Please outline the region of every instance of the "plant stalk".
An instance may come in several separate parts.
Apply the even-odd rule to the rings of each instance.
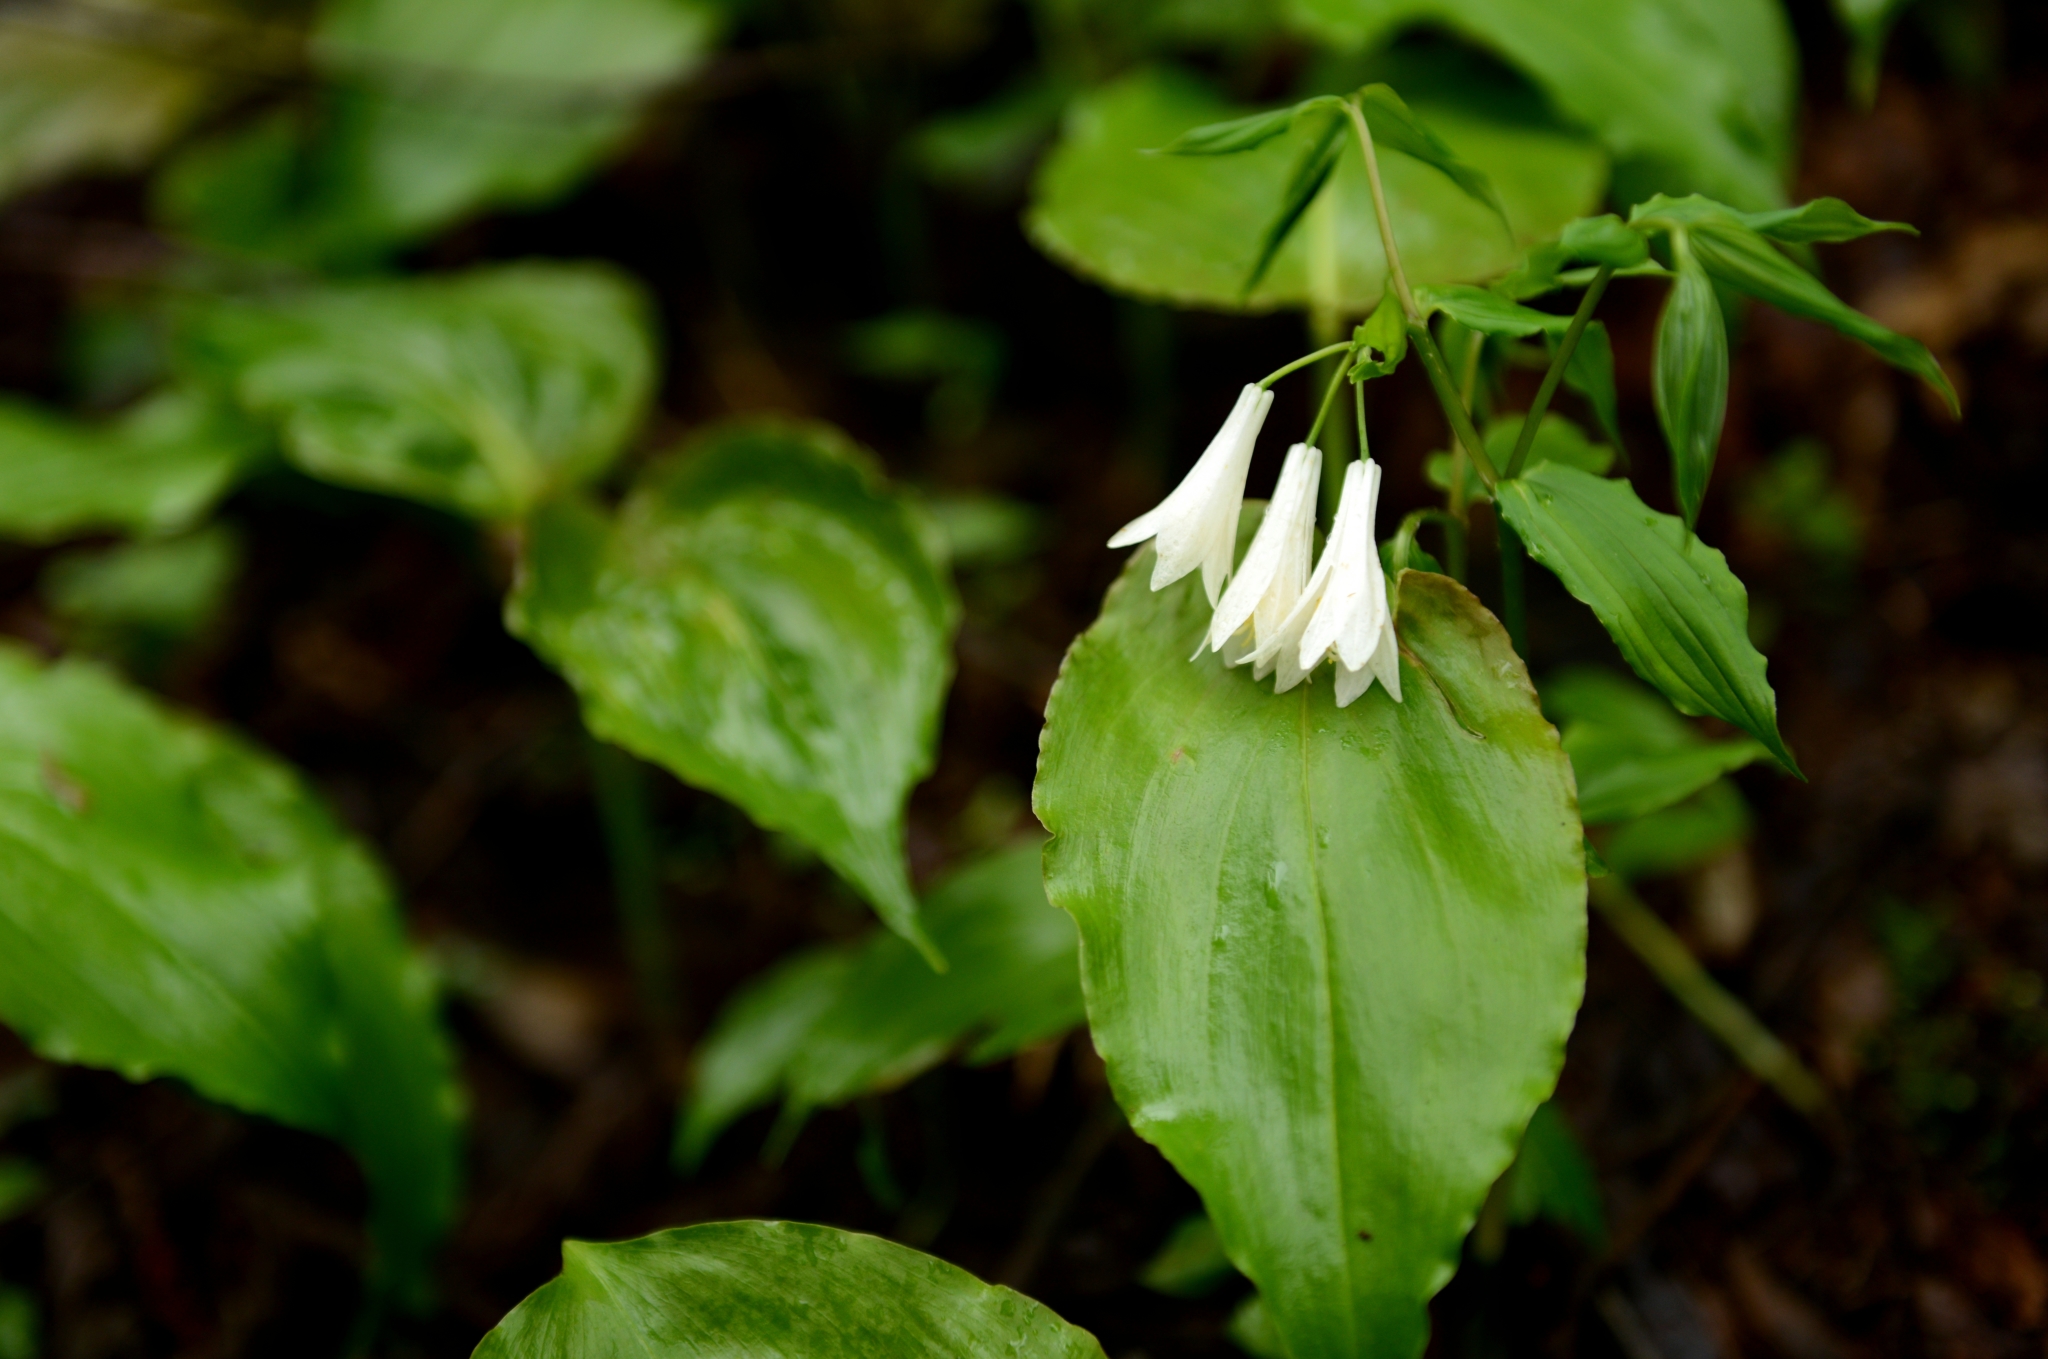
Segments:
[[[1372,136],[1361,109],[1354,100],[1346,100],[1345,106],[1361,149],[1366,169],[1388,273],[1411,327],[1421,320],[1420,312],[1408,283],[1394,238]]]
[[[1346,365],[1341,361],[1337,364],[1313,423],[1304,442],[1311,447],[1317,447],[1317,438],[1321,432],[1332,407],[1338,391],[1346,378]]]
[[[1548,368],[1527,413],[1515,446],[1503,475],[1509,478],[1519,475],[1534,441],[1535,434],[1613,272],[1612,267],[1602,265],[1588,286]]]
[[[1456,383],[1441,352],[1425,324],[1412,320],[1407,324],[1410,340],[1420,356],[1433,388],[1451,426],[1453,436],[1465,446],[1483,483],[1491,490],[1499,479],[1473,425],[1470,415],[1460,398]]]
[[[1755,1075],[1773,1087],[1791,1106],[1810,1118],[1821,1119],[1829,1105],[1828,1096],[1816,1077],[1743,1003],[1720,986],[1698,962],[1680,938],[1638,898],[1626,882],[1612,875],[1590,880],[1591,900],[1608,922],[1675,998]]]
[[[1276,381],[1302,368],[1309,366],[1330,356],[1348,350],[1352,347],[1351,341],[1345,340],[1318,349],[1293,361],[1263,378],[1256,385],[1263,389],[1269,388]]]

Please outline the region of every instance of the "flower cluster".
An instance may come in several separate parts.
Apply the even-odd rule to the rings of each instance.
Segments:
[[[1369,457],[1347,467],[1336,517],[1320,558],[1311,566],[1323,453],[1304,443],[1290,448],[1272,498],[1241,564],[1232,572],[1240,510],[1254,443],[1273,400],[1270,391],[1248,384],[1216,437],[1181,484],[1156,507],[1124,527],[1108,543],[1113,549],[1155,539],[1156,561],[1150,584],[1155,592],[1199,569],[1214,615],[1194,658],[1213,649],[1231,666],[1251,662],[1257,679],[1276,674],[1276,693],[1298,686],[1326,657],[1335,663],[1337,706],[1348,706],[1378,679],[1397,702],[1401,699],[1398,646],[1374,530],[1382,471]]]

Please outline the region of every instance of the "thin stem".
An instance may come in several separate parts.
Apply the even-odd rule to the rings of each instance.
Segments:
[[[1354,100],[1346,100],[1345,106],[1362,151],[1388,271],[1407,319],[1412,326],[1422,318],[1410,289],[1394,238],[1372,136],[1361,109]]]
[[[647,1017],[663,1029],[673,1028],[678,1016],[678,998],[673,977],[673,952],[661,905],[652,826],[647,805],[644,767],[628,753],[593,738],[590,744],[590,762],[598,809],[611,859],[614,893],[625,946]]]
[[[1508,479],[1519,475],[1532,446],[1537,429],[1613,272],[1612,267],[1603,265],[1598,270],[1583,296],[1531,404],[1504,474]]]
[[[1429,378],[1454,435],[1470,453],[1483,482],[1490,491],[1496,484],[1498,477],[1473,425],[1470,415],[1460,398],[1454,381],[1443,356],[1425,324],[1411,319],[1408,326],[1411,343],[1420,355]]]
[[[1450,484],[1447,493],[1447,505],[1450,513],[1462,523],[1468,516],[1466,489],[1466,449],[1462,440],[1453,440]],[[1468,332],[1469,337],[1465,357],[1465,371],[1461,386],[1461,402],[1469,412],[1472,407],[1484,337],[1477,332]]]
[[[1813,1074],[1743,1003],[1725,990],[1704,970],[1680,938],[1639,899],[1625,882],[1612,875],[1591,880],[1591,900],[1615,930],[1679,1002],[1736,1056],[1749,1071],[1772,1086],[1794,1108],[1810,1117],[1820,1117],[1828,1106],[1828,1095]]]
[[[1370,452],[1366,426],[1365,407],[1363,395],[1364,381],[1353,382],[1355,401],[1356,423],[1358,443],[1357,447],[1358,459],[1364,460],[1370,457]]]
[[[1259,381],[1256,385],[1262,389],[1267,389],[1275,382],[1291,373],[1315,363],[1334,354],[1348,350],[1352,347],[1351,341],[1347,340],[1326,346],[1287,364]]]
[[[1346,377],[1346,365],[1339,363],[1332,377],[1305,442],[1309,447],[1316,447],[1318,436],[1332,407],[1337,392]]]

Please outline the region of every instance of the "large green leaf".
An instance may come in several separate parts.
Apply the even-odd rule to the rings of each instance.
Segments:
[[[1511,1159],[1531,1111],[1551,1091],[1582,991],[1586,921],[1582,844],[1568,765],[1503,630],[1462,587],[1442,576],[1403,572],[1398,599],[1403,704],[1378,688],[1340,711],[1326,681],[1281,696],[1210,655],[1189,663],[1211,612],[1192,582],[1149,592],[1150,549],[1134,555],[1096,623],[1071,649],[1048,705],[1034,807],[1054,837],[1047,850],[1047,894],[1078,920],[1090,1030],[1133,1128],[1160,1148],[1200,1192],[1234,1262],[1255,1281],[1295,1359],[1420,1355],[1428,1333],[1426,1301],[1450,1278],[1478,1206]]]
[[[37,182],[78,170],[134,170],[207,106],[220,82],[219,70],[176,49],[168,39],[189,35],[194,25],[219,22],[209,5],[141,2],[112,7],[78,0],[44,0],[8,6],[5,28],[0,28],[0,198]]]
[[[738,1221],[686,1227],[618,1243],[564,1242],[562,1273],[521,1302],[478,1346],[472,1359],[850,1359],[960,1359],[964,1356],[1002,1356],[1006,1359],[1103,1359],[1094,1339],[1034,1301],[908,1247],[831,1227],[772,1221]]]
[[[1297,21],[1329,40],[1352,46],[1376,45],[1415,25],[1445,26],[1526,72],[1562,111],[1597,133],[1618,157],[1617,175],[1628,201],[1655,191],[1703,191],[1752,209],[1780,204],[1794,133],[1796,55],[1789,26],[1776,0],[1288,0]]]
[[[792,1121],[807,1111],[901,1084],[965,1046],[968,1062],[989,1063],[1083,1023],[1075,933],[1071,918],[1049,906],[1041,883],[1040,848],[1035,842],[1002,852],[953,876],[929,895],[921,910],[924,926],[950,967],[936,974],[910,945],[894,934],[878,933],[851,955],[841,949],[814,949],[786,961],[731,1000],[697,1054],[700,1080],[678,1128],[677,1153],[683,1165],[694,1165],[730,1120],[785,1089]]]
[[[1308,261],[1317,222],[1292,232],[1248,297],[1243,286],[1304,147],[1324,130],[1329,115],[1306,117],[1293,131],[1239,154],[1212,157],[1145,154],[1189,130],[1239,112],[1191,77],[1168,68],[1142,71],[1078,98],[1069,110],[1061,142],[1041,168],[1026,223],[1033,239],[1059,262],[1114,289],[1190,306],[1263,309],[1306,305],[1310,299]],[[1605,160],[1594,146],[1567,133],[1418,96],[1414,108],[1451,149],[1490,179],[1522,244],[1549,235],[1596,203],[1605,185]],[[1387,154],[1382,168],[1404,263],[1413,282],[1471,282],[1503,272],[1519,251],[1488,208],[1470,197],[1439,170],[1403,155]],[[1384,262],[1362,163],[1354,148],[1340,156],[1325,193],[1335,210],[1336,301],[1343,311],[1364,315],[1383,291]]]
[[[645,103],[658,89],[688,73],[705,56],[718,28],[717,6],[688,0],[338,0],[324,7],[310,50],[332,85],[312,107],[280,110],[196,147],[172,166],[159,185],[159,207],[173,226],[218,246],[306,261],[350,263],[368,259],[485,207],[541,204],[562,193],[630,134]]]
[[[930,768],[942,700],[950,677],[950,638],[958,606],[922,519],[883,486],[867,455],[828,427],[756,419],[722,426],[644,473],[614,522],[578,502],[551,504],[531,522],[521,572],[507,607],[507,624],[568,676],[594,732],[737,804],[762,826],[788,831],[813,847],[873,904],[885,923],[933,955],[919,925],[904,863],[903,803],[909,788]]]
[[[155,396],[115,422],[94,427],[22,401],[0,397],[0,536],[44,543],[86,532],[114,530],[138,534],[169,533],[190,524],[207,511],[262,449],[253,431],[224,415],[195,392],[174,391]]]
[[[1678,519],[1648,509],[1625,480],[1607,480],[1566,465],[1548,462],[1498,485],[1499,506],[1534,558],[1557,574],[1570,593],[1593,609],[1635,672],[1659,690],[1682,714],[1716,716],[1750,733],[1790,771],[1798,769],[1778,730],[1774,694],[1765,678],[1765,662],[1747,637],[1747,593],[1720,553],[1691,534]]]
[[[162,709],[94,665],[73,661],[46,668],[11,647],[0,651],[0,1017],[48,1059],[113,1068],[134,1081],[169,1075],[233,1107],[336,1138],[357,1154],[372,1191],[372,1230],[387,1279],[419,1296],[428,1254],[455,1207],[458,1143],[452,1057],[435,1018],[431,978],[404,941],[388,885],[370,855],[339,829],[288,768],[224,733]]]
[[[604,473],[638,426],[653,383],[654,356],[645,303],[637,288],[608,269],[588,265],[522,264],[403,281],[321,286],[270,300],[221,300],[195,305],[182,328],[183,359],[196,373],[220,383],[253,417],[276,422],[289,457],[307,473],[335,482],[400,495],[484,519],[522,517],[543,499]]]

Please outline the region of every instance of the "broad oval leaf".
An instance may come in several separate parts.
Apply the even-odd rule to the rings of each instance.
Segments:
[[[1041,881],[1040,845],[1032,843],[1005,850],[954,874],[929,894],[921,910],[923,924],[950,967],[936,974],[903,939],[878,933],[852,954],[838,947],[808,951],[788,960],[730,1000],[697,1054],[700,1078],[678,1128],[677,1159],[693,1167],[730,1120],[785,1089],[790,1107],[784,1123],[793,1124],[808,1111],[902,1084],[961,1049],[970,1063],[993,1062],[1083,1023],[1074,923],[1048,903]]]
[[[666,1359],[864,1359],[883,1354],[909,1359],[944,1359],[1001,1355],[1009,1359],[1103,1359],[1095,1340],[1028,1297],[982,1282],[953,1265],[887,1240],[825,1226],[775,1221],[734,1221],[684,1227],[618,1243],[563,1242],[563,1272],[522,1301],[478,1344],[472,1359],[593,1359],[597,1356],[656,1356]]]
[[[1790,25],[1774,0],[1432,0],[1288,0],[1295,20],[1316,34],[1346,47],[1376,47],[1415,25],[1443,26],[1502,57],[1529,75],[1564,113],[1597,132],[1615,154],[1624,202],[1656,190],[1708,192],[1750,208],[1779,205],[1793,144],[1797,64]]]
[[[1306,305],[1311,301],[1308,262],[1315,226],[1289,234],[1256,288],[1243,287],[1306,143],[1326,130],[1327,118],[1307,117],[1293,131],[1243,153],[1221,157],[1144,155],[1189,129],[1227,117],[1234,111],[1205,85],[1170,68],[1142,71],[1079,97],[1069,109],[1061,141],[1040,169],[1026,223],[1034,241],[1062,264],[1113,289],[1189,306],[1257,310]],[[1486,174],[1498,191],[1520,243],[1543,238],[1596,203],[1605,185],[1605,159],[1593,145],[1568,133],[1501,119],[1418,98],[1414,105],[1463,160]],[[1436,170],[1406,156],[1384,156],[1382,170],[1406,270],[1414,283],[1479,281],[1506,270],[1518,252],[1492,213]],[[1335,306],[1354,315],[1370,312],[1382,293],[1385,266],[1362,164],[1354,148],[1339,157],[1324,196],[1334,195]]]
[[[219,412],[195,392],[173,390],[149,399],[117,421],[98,426],[76,421],[23,401],[0,398],[0,536],[42,544],[93,530],[158,535],[187,527],[212,507],[262,451],[255,432]]]
[[[92,664],[71,661],[44,668],[16,648],[0,648],[0,882],[0,1016],[47,1059],[111,1068],[134,1080],[174,1076],[216,1101],[340,1140],[359,1158],[372,1192],[372,1232],[386,1279],[420,1298],[429,1252],[454,1210],[458,1156],[457,1100],[449,1046],[435,1018],[432,980],[404,940],[388,885],[370,855],[339,829],[289,769],[225,733],[166,711]]]
[[[487,520],[523,516],[543,499],[604,473],[638,426],[651,391],[655,358],[644,299],[634,285],[605,267],[585,265],[524,264],[477,269],[460,275],[317,287],[271,300],[223,300],[195,305],[181,325],[181,359],[194,373],[217,382],[253,417],[275,422],[289,458],[309,474],[338,483],[398,495]]]
[[[1725,416],[1729,361],[1726,329],[1711,280],[1682,244],[1677,251],[1676,277],[1661,314],[1656,335],[1653,386],[1654,403],[1672,457],[1674,490],[1688,529],[1698,521],[1717,453]]]
[[[1593,610],[1636,673],[1660,691],[1682,714],[1716,716],[1754,736],[1788,771],[1798,774],[1797,765],[1778,732],[1775,697],[1765,677],[1765,662],[1747,637],[1747,593],[1720,553],[1690,533],[1677,518],[1650,510],[1626,481],[1604,479],[1568,466],[1547,462],[1497,486],[1498,504],[1534,559],[1555,572],[1571,594]]]
[[[1582,991],[1586,931],[1584,859],[1569,767],[1500,625],[1456,582],[1410,570],[1399,578],[1402,704],[1377,688],[1341,711],[1324,681],[1281,696],[1211,656],[1189,663],[1210,612],[1191,581],[1149,592],[1150,548],[1134,556],[1093,627],[1071,648],[1049,703],[1033,802],[1048,830],[1047,892],[1078,921],[1091,1033],[1130,1121],[1198,1188],[1234,1262],[1255,1281],[1294,1359],[1420,1354],[1428,1334],[1426,1302],[1450,1277],[1481,1200],[1511,1159],[1530,1113],[1552,1089]]]
[[[593,732],[742,807],[760,826],[787,831],[814,848],[873,904],[885,923],[937,958],[919,926],[904,861],[903,804],[909,789],[931,767],[957,605],[920,517],[884,487],[866,454],[829,427],[754,419],[720,426],[643,474],[614,521],[573,500],[547,506],[531,523],[506,622],[569,678]]]

